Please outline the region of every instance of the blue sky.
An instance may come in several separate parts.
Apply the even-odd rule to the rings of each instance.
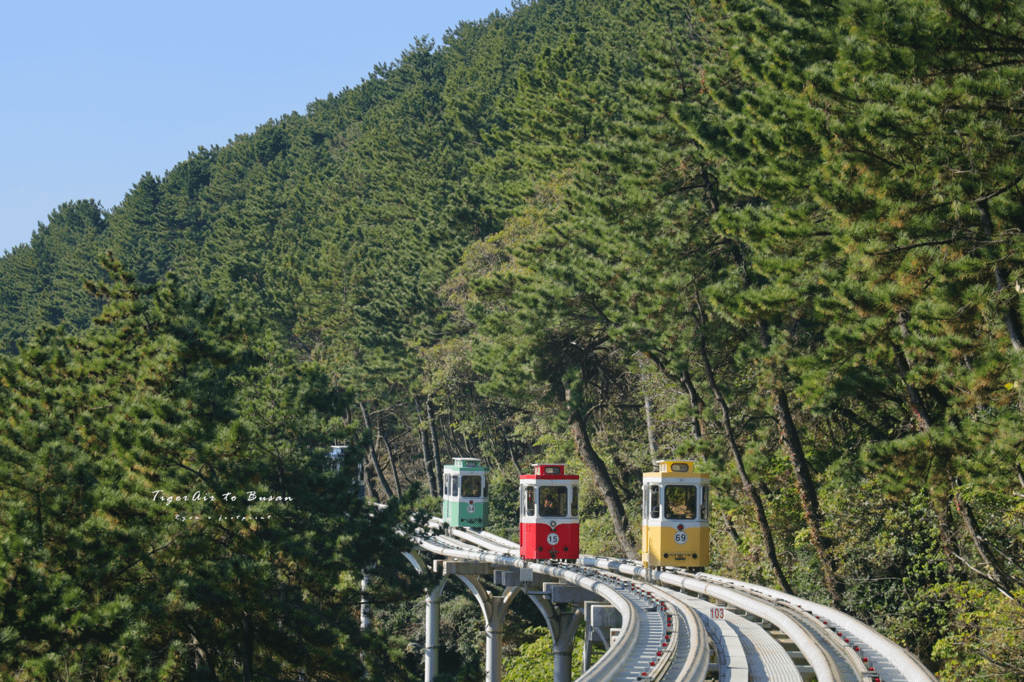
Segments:
[[[293,111],[304,112],[307,103],[360,82],[376,63],[393,61],[419,35],[431,35],[439,44],[446,29],[463,20],[477,20],[508,4],[502,0],[379,0],[375,2],[298,0],[288,3],[179,0],[175,2],[36,2],[7,3],[0,32],[0,127],[6,132],[0,166],[0,253],[29,240],[39,221],[46,222],[48,214],[63,202],[93,198],[111,209],[146,171],[161,175],[199,146],[221,145],[267,121]]]

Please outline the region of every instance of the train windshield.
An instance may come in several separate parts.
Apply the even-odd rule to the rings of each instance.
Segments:
[[[564,486],[541,486],[539,496],[540,508],[539,515],[543,517],[563,517],[568,516],[568,487]]]
[[[696,519],[697,494],[696,487],[688,485],[666,485],[665,490],[665,518],[675,520]]]
[[[461,495],[464,497],[482,497],[482,478],[479,476],[462,476],[462,490]]]

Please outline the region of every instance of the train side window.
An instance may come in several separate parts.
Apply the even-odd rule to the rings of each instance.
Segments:
[[[653,485],[649,487],[650,495],[649,518],[656,519],[660,518],[660,487],[656,485]]]
[[[665,487],[665,493],[666,519],[681,520],[696,518],[697,494],[696,487],[688,485],[670,485]]]
[[[539,493],[540,510],[539,513],[541,517],[564,517],[568,515],[568,488],[565,486],[541,486]]]
[[[476,498],[481,497],[481,476],[462,476],[462,488],[461,495],[464,497],[472,497]]]
[[[448,474],[444,474],[444,495],[449,497],[450,493],[450,482],[451,476]]]
[[[489,483],[488,479],[484,476],[483,483],[483,488],[482,497],[488,497],[489,489]]]
[[[579,492],[579,488],[575,486],[571,486],[571,505],[570,516],[575,517],[579,517],[579,507],[578,502]]]
[[[709,495],[709,491],[708,487],[702,487],[702,495],[701,514],[700,518],[703,520],[707,520],[709,518],[710,510]]]
[[[535,490],[533,486],[528,486],[525,488],[523,508],[522,516],[535,516]]]

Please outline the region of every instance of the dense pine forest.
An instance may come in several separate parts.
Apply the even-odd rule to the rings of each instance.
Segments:
[[[90,199],[61,204],[31,238],[0,258],[0,679],[121,680],[421,680],[422,584],[401,556],[401,528],[415,509],[437,514],[438,470],[454,456],[482,457],[491,468],[493,530],[516,539],[517,477],[534,461],[565,461],[583,478],[583,552],[634,557],[639,543],[639,476],[659,457],[695,458],[714,480],[712,571],[769,585],[847,610],[918,655],[944,680],[1024,680],[1024,233],[1024,4],[1007,0],[707,0],[534,0],[415,43],[359,83],[214,148],[199,148],[163,176],[145,174],[109,212]],[[455,595],[445,605],[445,680],[480,679],[483,646],[476,604]],[[507,629],[507,680],[543,680],[544,639],[526,606]],[[359,581],[373,579],[374,630],[358,631]],[[362,462],[368,500],[352,494]],[[350,446],[339,460],[327,456],[336,443]]]

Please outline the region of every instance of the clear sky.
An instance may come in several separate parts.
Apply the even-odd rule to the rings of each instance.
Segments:
[[[280,2],[224,0],[152,2],[38,0],[5,4],[0,35],[0,130],[5,131],[0,167],[0,254],[30,239],[33,231],[62,202],[93,198],[109,208],[119,204],[144,172],[162,175],[199,146],[221,145],[273,118],[295,111],[304,113],[307,103],[358,83],[377,63],[394,61],[416,36],[429,35],[439,44],[447,28],[506,9],[506,0],[379,0],[375,2],[303,0]]]

